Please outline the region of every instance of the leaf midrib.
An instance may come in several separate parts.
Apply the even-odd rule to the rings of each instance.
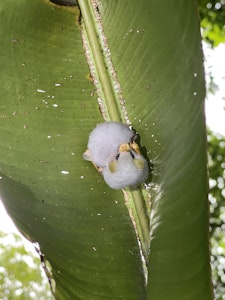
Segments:
[[[110,73],[109,62],[109,58],[104,54],[105,50],[102,45],[100,40],[101,34],[98,29],[98,25],[95,16],[93,12],[93,8],[89,1],[79,1],[79,5],[81,10],[82,16],[82,20],[86,20],[82,24],[82,31],[87,40],[91,56],[95,71],[91,76],[93,77],[95,82],[98,81],[102,93],[103,99],[101,99],[105,104],[105,109],[109,119],[108,121],[112,121],[123,122],[123,117],[120,110],[119,105],[119,101],[118,96],[114,90],[112,73]]]
[[[94,12],[94,8],[91,1],[78,0],[82,18],[82,27],[81,27],[83,38],[88,47],[89,54],[90,58],[86,58],[92,62],[88,61],[92,75],[94,84],[97,83],[97,87],[100,97],[103,97],[104,111],[106,114],[105,121],[116,121],[125,123],[126,118],[126,114],[120,104],[120,91],[116,91],[115,87],[117,83],[114,78],[109,56],[107,54],[109,50],[104,44],[107,39],[106,37],[102,36],[102,32],[99,30],[100,22]],[[137,219],[135,221],[137,226],[135,226],[139,232],[138,233],[138,239],[140,239],[142,247],[139,252],[143,253],[147,264],[148,251],[149,247],[149,219],[145,210],[146,207],[144,198],[140,188],[136,190],[129,190],[128,194],[132,208],[136,213]],[[94,66],[94,72],[92,71]]]

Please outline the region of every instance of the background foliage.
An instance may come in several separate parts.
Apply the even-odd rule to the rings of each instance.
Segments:
[[[210,211],[211,243],[212,249],[211,256],[212,262],[213,282],[215,289],[215,299],[225,299],[225,231],[225,137],[210,131],[208,133],[208,146],[209,168],[209,191]]]
[[[223,0],[198,0],[199,7],[199,11],[201,20],[202,33],[203,39],[210,43],[213,46],[218,46],[220,43],[225,42],[225,1]]]
[[[20,236],[16,234],[6,234],[0,231],[0,300],[29,300],[34,299],[45,300],[49,300],[53,299],[49,287],[48,282],[43,273],[44,272],[40,272],[40,259],[24,247],[23,242]]]

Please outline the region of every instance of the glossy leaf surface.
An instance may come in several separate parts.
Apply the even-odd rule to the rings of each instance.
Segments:
[[[138,3],[131,1],[98,1],[97,13],[100,13],[103,30],[98,36],[104,40],[105,35],[111,54],[114,70],[121,89],[119,95],[113,90],[108,94],[114,99],[115,109],[107,101],[105,92],[100,93],[107,118],[126,120],[125,110],[133,127],[138,131],[147,156],[154,161],[154,188],[149,191],[152,195],[150,256],[148,289],[146,295],[141,259],[134,229],[125,205],[122,191],[111,190],[92,166],[81,158],[85,150],[89,132],[104,119],[99,110],[96,89],[91,78],[83,47],[81,35],[85,35],[88,23],[99,32],[97,17],[90,2],[83,7],[84,1],[79,1],[84,25],[82,34],[78,23],[79,13],[78,8],[64,8],[42,0],[24,1],[9,0],[0,4],[1,24],[0,34],[2,43],[0,50],[2,75],[0,128],[1,140],[0,144],[1,196],[9,212],[20,229],[34,241],[38,241],[43,252],[51,264],[56,285],[56,294],[59,299],[148,299],[154,300],[169,299],[211,299],[207,227],[207,218],[205,132],[203,100],[204,96],[204,86],[199,28],[194,2],[184,2],[168,1],[165,8],[157,1],[142,0]],[[116,84],[110,71],[101,77],[98,72],[99,88],[110,90],[110,84]],[[98,69],[97,59],[94,50],[90,55]],[[93,40],[86,36],[92,49]],[[103,50],[101,58],[108,60]]]

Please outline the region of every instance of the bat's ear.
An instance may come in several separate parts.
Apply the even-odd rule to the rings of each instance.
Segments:
[[[131,143],[136,141],[138,138],[139,137],[137,133],[133,133],[135,134],[131,137],[131,142],[130,140]]]
[[[91,161],[91,154],[89,149],[87,149],[83,154],[83,158],[88,161]]]

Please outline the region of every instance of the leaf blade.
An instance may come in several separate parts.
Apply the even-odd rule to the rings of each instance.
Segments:
[[[162,8],[160,3],[156,1],[140,1],[137,6],[128,5],[128,2],[108,4],[102,2],[102,12],[104,28],[108,37],[112,58],[117,68],[117,74],[123,90],[126,106],[131,123],[140,133],[142,143],[146,146],[146,151],[153,160],[154,165],[153,178],[156,191],[152,189],[151,193],[156,195],[152,198],[150,229],[151,234],[149,264],[149,275],[147,299],[212,299],[209,258],[207,184],[204,106],[204,80],[198,19],[195,6],[193,2],[179,4],[174,1],[167,2],[167,9]],[[132,22],[123,18],[124,14],[132,16]],[[117,15],[117,22],[112,22],[113,15]]]
[[[104,299],[108,297],[130,299],[143,299],[145,294],[140,256],[135,234],[126,209],[121,191],[112,191],[106,186],[101,177],[90,164],[82,159],[82,154],[85,150],[89,132],[103,119],[99,112],[94,87],[88,76],[89,72],[78,27],[74,20],[73,10],[60,8],[43,1],[35,0],[31,2],[11,0],[0,4],[0,9],[4,18],[1,18],[1,36],[4,42],[0,54],[9,64],[1,60],[1,66],[4,71],[1,98],[6,100],[1,104],[4,113],[1,117],[1,178],[1,196],[10,214],[18,226],[31,240],[39,242],[41,249],[51,264],[56,282],[56,295],[61,299],[79,298]],[[3,25],[11,23],[6,32]],[[6,7],[10,1],[10,10]],[[15,42],[9,42],[12,36]]]

